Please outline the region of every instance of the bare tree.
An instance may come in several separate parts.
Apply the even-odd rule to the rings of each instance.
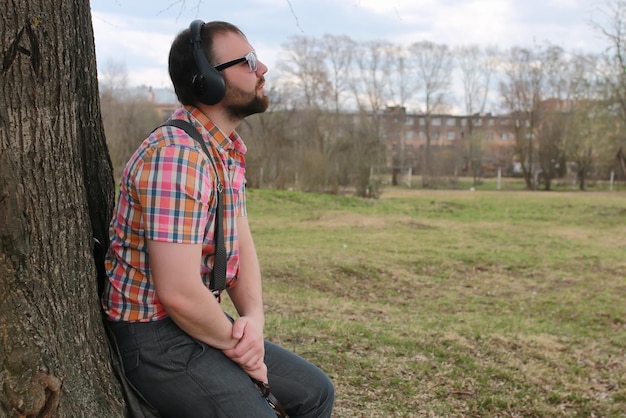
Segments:
[[[566,163],[563,145],[568,122],[572,109],[575,105],[572,100],[572,92],[570,88],[572,82],[570,61],[561,47],[549,45],[541,55],[541,66],[545,81],[543,89],[546,99],[541,102],[536,120],[536,133],[537,169],[533,180],[536,186],[542,183],[546,190],[550,190],[554,179],[565,174]]]
[[[563,151],[568,162],[573,162],[579,188],[584,191],[588,179],[592,173],[604,165],[611,165],[623,128],[623,124],[616,115],[616,110],[620,106],[613,106],[614,100],[612,94],[606,89],[606,85],[599,69],[601,60],[596,56],[591,54],[574,55],[562,73],[567,77],[568,107],[563,144]]]
[[[620,134],[621,130],[615,123],[615,116],[608,108],[593,102],[587,102],[578,106],[573,116],[564,147],[568,160],[574,163],[579,190],[585,190],[587,181],[601,165],[603,161],[610,163],[615,154],[608,151],[615,149],[613,140]]]
[[[345,185],[346,181],[341,179],[342,168],[352,156],[348,155],[345,146],[345,140],[349,135],[350,130],[346,123],[345,113],[350,107],[350,85],[354,70],[354,63],[357,47],[357,43],[347,36],[325,35],[322,39],[320,45],[324,51],[326,65],[332,89],[332,97],[331,106],[320,121],[323,125],[323,133],[327,146],[324,155],[326,170],[324,181],[326,185],[326,191],[338,192],[340,185]]]
[[[538,187],[541,182],[546,191],[551,189],[553,179],[563,175],[566,164],[565,155],[563,146],[566,117],[559,109],[545,109],[542,113],[540,122],[536,130],[537,134],[537,163],[538,169],[535,174],[537,178],[533,181]]]
[[[391,61],[390,75],[391,75],[389,82],[390,98],[393,106],[398,107],[406,107],[415,97],[420,88],[420,80],[418,80],[415,73],[412,69],[407,49],[400,46],[392,46],[389,50],[389,57]]]
[[[613,94],[613,99],[620,105],[621,113],[621,117],[626,120],[626,1],[622,0],[607,0],[601,10],[603,16],[607,19],[606,23],[595,21],[591,22],[592,26],[608,41],[608,46],[605,57],[607,59],[605,69],[605,81],[610,88],[609,89]]]
[[[409,46],[412,67],[415,69],[418,82],[422,88],[420,101],[424,108],[425,119],[426,141],[422,178],[423,187],[430,187],[433,180],[433,165],[431,147],[432,136],[431,125],[431,118],[433,114],[443,112],[448,104],[451,84],[451,77],[454,66],[453,56],[450,50],[446,45],[425,41],[420,41]]]
[[[95,54],[89,2],[80,0],[62,1],[34,0],[3,3],[0,30],[0,258],[0,417],[20,417],[123,416],[123,405],[118,400],[119,388],[111,373],[96,295],[95,270],[92,254],[92,235],[106,242],[108,223],[113,205],[114,185],[99,109]]]
[[[164,121],[164,117],[159,113],[152,95],[152,89],[146,86],[135,88],[129,88],[127,72],[122,62],[109,61],[101,75],[100,89],[101,111],[108,148],[110,153],[115,173],[119,177],[124,166],[136,148],[156,126]]]
[[[613,154],[618,156],[620,151],[626,147],[626,141],[624,137],[623,130],[626,124],[626,0],[606,0],[600,11],[602,16],[607,20],[603,21],[591,21],[592,26],[607,40],[607,49],[603,55],[605,59],[601,71],[606,88],[605,95],[609,105],[617,104],[619,109],[618,116],[621,122],[618,132],[614,135]]]
[[[392,107],[387,113],[387,117],[392,117],[395,123],[387,124],[386,133],[399,138],[399,143],[397,149],[392,150],[391,160],[392,164],[392,184],[397,186],[399,175],[408,169],[412,170],[415,163],[411,157],[407,158],[407,133],[406,116],[407,108],[413,100],[420,88],[420,85],[411,66],[407,48],[399,46],[392,46],[389,51],[391,63],[390,72],[391,76],[389,82],[389,94]]]
[[[376,182],[374,176],[374,170],[384,165],[385,157],[383,141],[382,122],[383,113],[390,99],[390,79],[393,66],[393,46],[390,42],[378,41],[370,41],[359,45],[356,58],[356,70],[351,85],[354,99],[357,104],[359,122],[352,134],[350,154],[358,158],[354,161],[354,182],[358,195],[364,196],[372,194],[372,190],[376,188]]]
[[[520,164],[527,189],[531,190],[536,189],[533,176],[535,169],[535,139],[543,90],[544,72],[541,66],[541,58],[536,50],[514,47],[509,52],[508,58],[503,64],[503,78],[500,84],[500,91],[502,102],[502,107],[514,118],[515,142],[516,156]]]
[[[358,45],[357,54],[355,61],[357,68],[352,80],[351,87],[357,107],[361,111],[368,112],[375,115],[385,108],[390,98],[390,92],[389,88],[393,63],[392,58],[393,44],[383,41],[369,41]]]
[[[332,109],[336,113],[345,108],[344,104],[347,99],[347,94],[349,91],[349,86],[354,57],[356,50],[356,42],[345,35],[325,35],[321,41],[321,47],[324,52],[324,61],[327,66],[328,77],[331,85],[332,95]]]
[[[300,153],[297,149],[294,137],[290,134],[296,124],[297,110],[284,107],[281,97],[277,93],[273,93],[272,103],[267,112],[249,117],[245,119],[239,130],[246,141],[247,148],[254,151],[247,154],[247,182],[252,187],[275,189],[285,189],[294,185],[298,169],[298,157]]]
[[[481,173],[482,151],[482,136],[474,135],[474,125],[472,116],[479,118],[485,110],[490,91],[492,78],[495,72],[496,64],[495,57],[497,53],[495,48],[483,49],[476,45],[458,47],[455,56],[462,81],[465,114],[471,117],[468,126],[467,149],[467,169],[472,173],[474,185],[478,184],[478,179]]]
[[[626,154],[621,146],[615,156],[616,160],[616,163],[621,170],[621,174],[622,178],[626,178]]]
[[[277,67],[284,80],[282,88],[283,94],[298,97],[293,102],[295,111],[293,117],[298,121],[292,125],[291,134],[297,151],[296,155],[298,179],[302,188],[308,191],[321,191],[330,189],[336,189],[335,166],[331,161],[333,153],[334,142],[330,134],[333,130],[327,121],[329,103],[335,105],[339,102],[339,95],[333,83],[339,83],[338,75],[334,74],[333,82],[330,81],[326,58],[325,43],[316,39],[299,36],[294,38],[283,46],[288,55],[278,63]],[[346,65],[336,61],[335,65]]]
[[[107,98],[111,99],[116,97],[116,93],[118,94],[129,88],[127,67],[123,61],[108,59],[104,66],[104,70],[100,74],[100,82],[99,86],[100,90],[100,94],[103,98]],[[105,101],[101,99],[101,104],[105,104]]]
[[[318,39],[302,36],[293,36],[290,41],[282,46],[288,55],[277,63],[277,70],[285,79],[285,85],[290,87],[289,92],[296,97],[300,98],[303,107],[309,109],[319,109],[324,107],[328,100],[331,88],[325,63],[325,56]]]

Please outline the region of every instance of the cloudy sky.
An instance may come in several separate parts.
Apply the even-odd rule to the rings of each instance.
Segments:
[[[601,52],[607,45],[589,22],[603,22],[606,0],[233,0],[227,1],[205,0],[91,0],[92,14],[99,71],[103,71],[113,63],[124,65],[131,84],[164,87],[171,87],[167,71],[167,57],[171,40],[194,19],[230,21],[242,29],[260,57],[270,68],[267,78],[271,81],[271,67],[280,57],[282,45],[295,35],[318,38],[325,34],[346,35],[357,41],[386,40],[403,46],[423,39],[452,46],[472,44],[498,46],[504,48],[515,46],[528,46],[549,42],[570,50]]]

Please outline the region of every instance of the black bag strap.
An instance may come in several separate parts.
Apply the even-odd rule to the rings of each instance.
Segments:
[[[284,407],[278,400],[271,392],[268,384],[252,378],[253,383],[254,383],[261,394],[266,400],[269,405],[275,413],[277,418],[289,418],[287,413]]]
[[[162,126],[173,126],[183,130],[200,145],[212,165],[215,172],[217,185],[217,201],[216,218],[214,234],[215,250],[214,263],[210,281],[210,290],[215,291],[221,291],[225,289],[226,281],[226,253],[224,240],[223,219],[223,186],[218,173],[217,167],[211,153],[209,151],[206,144],[198,130],[190,123],[186,121],[178,119],[168,119]]]
[[[211,162],[217,181],[217,212],[215,218],[215,259],[213,262],[213,272],[211,275],[211,290],[223,290],[226,285],[226,249],[224,246],[224,235],[222,223],[222,217],[223,213],[222,204],[222,197],[223,187],[214,161],[200,133],[191,123],[180,119],[168,119],[162,126],[174,126],[183,130],[200,145]],[[289,418],[283,406],[270,391],[269,386],[265,383],[252,379],[261,394],[265,399],[275,413],[277,418]]]
[[[215,171],[216,177],[218,183],[217,197],[218,201],[216,218],[215,235],[215,241],[216,251],[214,261],[214,266],[211,279],[211,290],[222,290],[225,288],[226,266],[226,254],[224,245],[222,197],[223,187],[221,183],[215,163],[201,135],[195,127],[190,123],[183,120],[175,119],[169,119],[161,126],[174,126],[184,130],[188,135],[198,142],[209,159]],[[270,391],[269,386],[262,382],[253,379],[253,381],[278,418],[289,418],[283,406]]]

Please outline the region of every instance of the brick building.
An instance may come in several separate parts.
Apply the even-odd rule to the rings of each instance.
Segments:
[[[443,171],[448,172],[450,168],[459,171],[470,170],[472,163],[479,163],[484,172],[500,167],[507,168],[511,163],[512,151],[515,144],[514,121],[510,116],[495,116],[490,114],[466,116],[460,116],[440,114],[411,114],[401,107],[388,107],[383,118],[383,139],[386,146],[387,166],[394,170],[404,171],[410,168],[416,169],[422,166],[427,140],[430,135],[431,158],[440,159],[440,165],[446,166]],[[445,165],[442,159],[442,153],[447,153]]]

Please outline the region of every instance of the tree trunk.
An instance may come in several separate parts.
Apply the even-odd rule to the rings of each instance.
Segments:
[[[96,295],[95,270],[92,253],[92,234],[104,241],[113,203],[114,189],[111,163],[105,143],[99,107],[94,43],[89,0],[20,0],[10,1],[2,0],[0,19],[0,393],[0,417],[107,417],[124,415],[118,383],[111,372]]]
[[[579,170],[578,173],[578,178],[579,190],[581,191],[585,191],[586,186],[585,179],[585,170]]]

